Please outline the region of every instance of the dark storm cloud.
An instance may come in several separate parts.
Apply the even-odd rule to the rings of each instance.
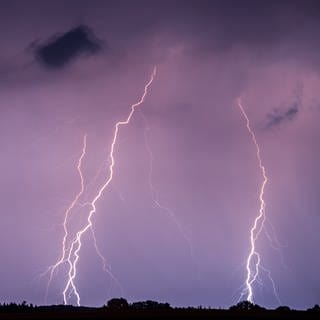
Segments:
[[[265,127],[267,129],[280,125],[281,123],[291,121],[297,117],[298,113],[301,108],[302,104],[302,94],[303,88],[302,84],[298,84],[298,85],[295,91],[295,100],[289,105],[283,107],[275,108],[272,113],[267,114],[267,123]]]
[[[268,114],[267,115],[268,121],[267,119],[266,129],[279,125],[285,121],[290,121],[294,119],[297,115],[299,110],[297,102],[296,104],[295,102],[292,106],[284,110],[279,109],[281,108],[274,109],[272,113]]]
[[[62,34],[56,35],[46,43],[37,47],[35,53],[38,60],[44,65],[49,68],[60,68],[65,66],[72,62],[76,58],[81,55],[86,54],[93,54],[98,52],[101,48],[100,44],[89,27],[81,25],[66,32]]]

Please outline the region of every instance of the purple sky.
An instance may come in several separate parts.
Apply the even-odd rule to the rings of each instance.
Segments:
[[[152,299],[179,305],[229,306],[236,303],[246,276],[245,261],[249,251],[249,229],[259,208],[258,196],[261,179],[253,145],[235,101],[240,95],[256,134],[269,180],[266,189],[267,215],[266,232],[271,234],[275,243],[270,243],[264,231],[257,243],[264,265],[272,273],[282,304],[297,308],[306,308],[320,302],[320,259],[319,255],[320,227],[319,201],[320,175],[319,167],[320,65],[320,3],[314,1],[32,1],[0,0],[0,148],[0,193],[1,213],[0,236],[0,301],[22,301],[43,304],[48,277],[38,276],[58,259],[63,233],[62,224],[64,211],[80,188],[76,165],[81,152],[83,135],[88,134],[87,154],[83,162],[84,181],[88,185],[103,164],[102,175],[88,187],[85,196],[90,201],[107,174],[108,154],[115,122],[126,117],[131,104],[138,100],[154,65],[158,65],[158,73],[142,108],[150,129],[147,133],[154,160],[152,180],[162,205],[173,210],[184,232],[192,243],[193,256],[181,231],[166,212],[154,206],[148,183],[150,160],[144,140],[145,124],[141,115],[136,112],[129,126],[121,129],[115,153],[116,162],[113,182],[98,203],[94,223],[98,245],[124,289],[122,295],[130,301]],[[100,261],[94,250],[91,235],[84,237],[76,282],[84,305],[100,306],[112,297],[121,295],[119,289],[102,270]],[[61,35],[80,25],[87,25],[98,50],[83,52],[59,66],[49,66],[38,53],[57,34]],[[263,286],[255,284],[255,302],[272,308],[278,304],[266,275],[262,274]],[[55,275],[49,289],[48,304],[61,303],[66,277],[66,264]],[[82,210],[72,221],[72,225],[80,224],[86,212]],[[276,238],[281,243],[275,251]]]

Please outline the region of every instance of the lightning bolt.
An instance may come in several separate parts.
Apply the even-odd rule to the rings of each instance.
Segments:
[[[94,230],[93,226],[91,227],[93,242],[94,246],[97,254],[101,260],[102,264],[102,268],[105,273],[114,281],[120,290],[121,294],[122,297],[123,295],[123,288],[120,282],[117,277],[113,274],[111,270],[111,266],[109,265],[108,264],[106,259],[102,253],[98,246],[97,241]],[[111,288],[110,289],[111,291]]]
[[[260,269],[266,272],[269,279],[270,279],[273,289],[275,295],[279,302],[280,299],[276,291],[275,284],[271,276],[270,271],[261,265],[261,258],[259,253],[256,248],[256,242],[264,226],[266,218],[265,210],[266,206],[266,203],[264,199],[265,188],[268,181],[266,170],[261,158],[260,148],[258,143],[254,132],[251,127],[249,119],[242,105],[240,97],[238,98],[237,103],[240,110],[244,118],[246,123],[246,127],[250,135],[256,150],[256,155],[258,163],[262,178],[262,183],[260,187],[260,191],[259,196],[260,206],[259,211],[256,217],[250,230],[250,249],[249,254],[246,261],[246,270],[247,274],[245,282],[245,288],[241,295],[240,300],[242,296],[246,295],[247,301],[253,303],[253,284],[259,280],[259,273]]]
[[[191,241],[177,217],[175,213],[172,209],[168,207],[163,205],[160,201],[159,194],[158,190],[154,186],[152,177],[153,175],[153,167],[154,157],[149,141],[148,136],[148,132],[151,130],[148,122],[147,118],[140,108],[139,111],[145,125],[144,136],[144,140],[146,149],[149,156],[149,163],[148,182],[152,201],[155,207],[161,210],[167,214],[175,225],[186,242],[188,246],[191,257],[195,262],[193,245]]]
[[[113,179],[115,162],[114,155],[114,151],[116,144],[120,127],[125,126],[129,124],[133,115],[135,112],[136,108],[140,106],[145,100],[148,90],[154,79],[156,75],[157,68],[154,67],[149,80],[144,87],[143,93],[139,101],[131,105],[129,113],[125,120],[117,122],[114,127],[114,132],[108,157],[110,160],[109,171],[109,175],[106,179],[105,183],[101,187],[93,199],[90,204],[91,208],[88,214],[87,219],[87,223],[82,229],[77,232],[76,236],[71,245],[68,258],[69,266],[68,279],[67,283],[63,292],[64,303],[67,304],[69,295],[67,294],[71,292],[75,294],[78,306],[80,306],[80,296],[78,292],[74,283],[77,273],[77,265],[79,261],[80,257],[80,253],[82,245],[82,238],[85,233],[92,228],[93,225],[92,218],[96,212],[96,205],[98,201],[101,197],[106,189],[109,185]],[[73,261],[71,261],[71,253],[73,256]]]
[[[66,244],[68,236],[69,235],[67,225],[70,214],[72,210],[75,206],[83,193],[84,189],[84,178],[81,169],[82,161],[85,156],[86,152],[87,142],[87,134],[85,134],[83,138],[83,145],[81,154],[78,160],[77,166],[77,170],[79,174],[80,180],[80,186],[81,184],[80,190],[76,195],[66,210],[64,214],[63,228],[64,232],[61,251],[61,255],[57,262],[53,265],[51,265],[43,275],[50,272],[49,279],[47,285],[45,299],[47,302],[48,291],[53,278],[54,273],[59,266],[65,262],[66,262],[67,248]],[[68,256],[67,262],[70,263],[70,257]],[[73,290],[76,290],[75,286]],[[72,282],[72,286],[74,286],[73,284]]]

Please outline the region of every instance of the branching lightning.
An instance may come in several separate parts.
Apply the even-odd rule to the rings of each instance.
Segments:
[[[260,148],[258,143],[254,132],[251,127],[249,119],[242,105],[240,97],[237,101],[238,106],[246,122],[246,127],[250,135],[255,147],[256,151],[256,155],[258,162],[259,168],[261,172],[262,179],[262,183],[260,187],[259,199],[260,203],[259,213],[254,220],[253,224],[250,230],[250,249],[249,254],[246,261],[246,270],[247,274],[245,282],[245,289],[242,291],[240,299],[246,295],[247,301],[253,303],[254,299],[253,294],[253,286],[255,282],[259,280],[259,272],[261,268],[266,273],[272,284],[273,290],[276,297],[279,302],[280,300],[276,290],[275,284],[271,276],[270,271],[261,265],[261,257],[256,247],[256,242],[264,226],[266,219],[265,209],[266,207],[266,203],[264,199],[265,188],[268,181],[265,168],[262,161],[260,152]]]
[[[63,226],[64,234],[62,242],[61,255],[57,262],[53,265],[49,267],[45,273],[50,272],[49,279],[47,286],[45,300],[47,300],[47,297],[50,284],[51,284],[54,273],[58,267],[66,261],[66,257],[68,249],[66,245],[67,239],[69,234],[67,226],[68,221],[70,214],[72,210],[75,206],[83,193],[84,189],[84,179],[81,168],[83,158],[85,157],[87,144],[87,134],[85,134],[83,138],[83,143],[82,152],[78,160],[77,166],[77,170],[79,174],[80,180],[80,186],[81,184],[80,190],[76,195],[65,212],[64,217]],[[68,255],[68,263],[71,263]],[[73,282],[72,284],[75,291],[76,291]]]
[[[168,207],[163,205],[160,201],[159,197],[159,193],[154,186],[152,177],[153,173],[153,168],[154,156],[152,150],[150,146],[148,137],[148,133],[150,129],[147,118],[144,114],[140,108],[140,115],[141,115],[145,125],[144,135],[144,139],[145,145],[149,158],[149,163],[148,182],[152,201],[155,207],[161,210],[167,214],[175,225],[186,242],[188,246],[192,259],[194,259],[193,246],[191,241],[177,217],[175,213],[172,209]]]
[[[67,305],[70,292],[73,292],[76,297],[77,305],[80,305],[80,296],[74,283],[74,281],[77,275],[77,265],[79,261],[80,257],[80,253],[82,245],[82,238],[85,233],[92,228],[93,224],[92,219],[97,210],[96,205],[98,201],[101,197],[106,189],[112,181],[114,173],[115,160],[114,155],[114,151],[116,144],[120,127],[124,126],[129,124],[134,113],[137,107],[138,107],[143,103],[148,92],[148,88],[152,83],[156,74],[156,67],[154,67],[151,76],[149,80],[146,84],[144,88],[143,94],[137,103],[131,105],[129,114],[125,120],[117,122],[114,128],[114,132],[108,157],[110,160],[109,170],[109,174],[104,183],[99,190],[96,195],[90,203],[91,208],[88,214],[87,219],[86,225],[81,229],[77,233],[75,238],[72,242],[70,247],[68,259],[67,259],[69,264],[68,279],[67,283],[63,291],[64,303]],[[94,238],[95,245],[98,254],[101,254],[96,245],[95,236]],[[101,259],[105,262],[104,258]]]
[[[105,273],[110,276],[111,279],[116,283],[120,290],[121,294],[122,296],[123,294],[123,290],[122,286],[120,282],[111,271],[111,266],[109,265],[108,264],[106,259],[102,253],[98,246],[97,241],[94,230],[93,225],[91,228],[93,241],[96,252],[102,262],[102,268]]]

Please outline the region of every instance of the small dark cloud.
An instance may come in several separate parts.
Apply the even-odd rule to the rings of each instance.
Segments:
[[[100,42],[94,35],[90,28],[83,25],[81,25],[62,34],[56,35],[44,44],[36,46],[35,53],[36,57],[40,63],[49,68],[56,69],[62,68],[69,64],[75,59],[81,55],[86,54],[94,54],[101,50]]]
[[[295,98],[294,102],[289,105],[290,106],[281,107],[273,109],[272,113],[267,114],[267,122],[265,128],[268,129],[279,125],[284,122],[288,121],[292,121],[297,116],[302,104],[302,98],[303,88],[302,84],[299,83],[295,91]]]
[[[286,119],[291,120],[297,115],[298,111],[298,105],[296,102],[293,106],[286,110],[285,114],[285,118],[288,118]]]
[[[274,109],[272,113],[267,114],[267,120],[266,129],[279,125],[285,121],[290,121],[294,119],[297,115],[299,111],[298,103],[294,103],[293,105],[286,109],[284,109],[278,108]]]

